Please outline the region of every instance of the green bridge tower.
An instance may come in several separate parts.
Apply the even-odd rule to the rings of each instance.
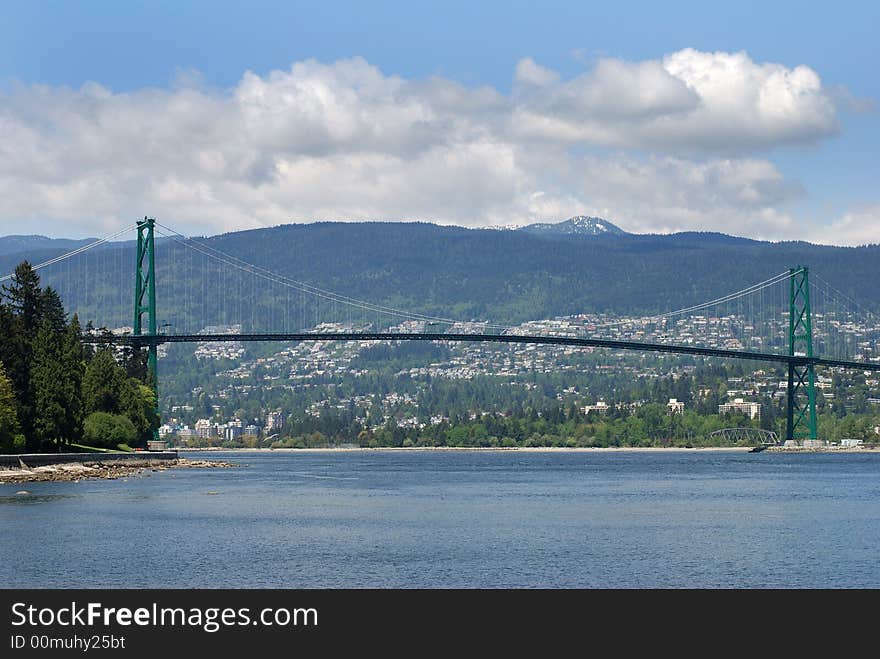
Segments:
[[[815,377],[814,366],[812,362],[801,365],[790,362],[788,366],[786,440],[817,440],[817,425],[815,399]],[[802,355],[809,358],[813,358],[812,326],[808,274],[808,268],[802,266],[790,269],[789,356]]]
[[[155,218],[146,218],[137,222],[137,253],[134,296],[134,313],[133,336],[157,336],[156,303],[156,287],[154,238]],[[148,367],[155,395],[155,411],[158,417],[159,413],[157,357],[157,345],[154,340],[148,343]],[[147,332],[143,330],[143,313],[147,313]],[[154,431],[154,439],[158,439],[158,431]]]

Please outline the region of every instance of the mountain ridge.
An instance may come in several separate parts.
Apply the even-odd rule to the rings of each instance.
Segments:
[[[20,253],[31,250],[35,251],[49,249],[73,250],[96,241],[97,238],[74,239],[62,238],[53,238],[36,234],[28,235],[14,235],[0,236],[0,255],[7,255]]]
[[[733,292],[803,264],[844,294],[873,309],[880,309],[880,290],[865,283],[873,280],[880,257],[880,246],[845,248],[795,242],[771,243],[717,234],[636,234],[556,237],[522,231],[502,231],[412,222],[291,224],[234,232],[195,241],[284,277],[361,300],[433,316],[513,322],[585,312],[654,313],[684,307]],[[169,239],[156,240],[160,273],[160,304],[168,315],[177,301],[192,294],[187,291],[211,291],[215,280],[193,273],[181,244]],[[133,244],[114,242],[89,251],[88,273],[117,268],[101,281],[81,285],[69,294],[80,295],[85,286],[110,286],[110,282],[130,282],[133,278]],[[37,264],[66,252],[60,249],[44,249],[0,256],[0,274],[9,274],[24,257]],[[70,281],[85,281],[85,267],[76,258],[68,260]],[[121,300],[118,318],[130,318],[130,294],[107,297]],[[39,271],[48,285],[64,284],[50,268]],[[270,312],[274,303],[267,297],[253,300],[259,310]],[[206,305],[222,305],[222,296],[208,295]],[[94,315],[85,308],[85,320]]]

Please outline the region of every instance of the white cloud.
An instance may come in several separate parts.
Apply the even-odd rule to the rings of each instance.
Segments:
[[[794,230],[782,206],[801,193],[761,153],[788,143],[813,143],[836,130],[834,108],[816,73],[808,68],[755,63],[745,55],[684,50],[660,59],[637,63],[607,58],[571,81],[527,58],[516,65],[514,90],[509,96],[489,87],[472,88],[438,77],[418,82],[387,75],[360,58],[325,64],[309,60],[261,77],[248,71],[230,91],[209,90],[195,72],[182,72],[172,88],[117,93],[93,83],[78,89],[21,84],[0,97],[0,233],[28,232],[69,222],[71,235],[96,234],[150,213],[188,232],[206,233],[312,219],[416,219],[476,226],[559,219],[578,213],[601,214],[633,231],[716,230],[784,238]]]
[[[814,229],[811,234],[811,241],[822,244],[854,246],[873,244],[880,244],[880,205],[870,205],[862,208],[847,212],[828,226]]]
[[[705,148],[728,148],[738,143],[741,148],[774,146],[779,144],[812,142],[837,132],[837,125],[834,104],[815,71],[803,65],[791,69],[772,63],[756,64],[744,53],[703,53],[689,48],[664,57],[664,68],[695,91],[701,99],[700,106],[688,122],[681,122],[672,133],[673,139],[690,138]]]
[[[615,59],[601,59],[594,69],[570,81],[556,80],[530,60],[523,60],[517,70],[519,102],[514,110],[517,126],[524,135],[571,142],[583,141],[617,147],[636,147],[673,153],[740,154],[796,143],[813,143],[838,131],[834,100],[813,70],[803,65],[790,69],[778,64],[757,64],[744,53],[706,53],[687,48],[655,61],[633,63]],[[541,75],[527,73],[540,68]]]
[[[515,80],[518,84],[526,86],[547,87],[545,86],[554,85],[560,82],[561,76],[556,72],[539,65],[531,58],[527,57],[520,60],[517,64],[515,72]]]
[[[632,63],[614,59],[600,60],[594,70],[570,81],[561,81],[558,75],[527,59],[521,61],[517,67],[515,80],[519,85],[519,110],[543,116],[550,116],[575,123],[587,121],[610,129],[618,124],[687,112],[696,108],[701,100],[683,81],[671,75],[656,61]]]

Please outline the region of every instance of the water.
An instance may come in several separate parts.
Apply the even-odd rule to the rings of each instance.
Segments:
[[[880,454],[787,454],[724,452],[565,452],[363,451],[355,452],[235,453],[211,454],[243,465],[237,469],[169,470],[118,481],[0,485],[0,587],[209,587],[213,588],[446,587],[744,587],[880,588]],[[32,495],[15,496],[23,488]]]

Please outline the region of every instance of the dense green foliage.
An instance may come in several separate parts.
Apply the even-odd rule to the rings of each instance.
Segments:
[[[154,395],[152,390],[135,377],[129,377],[128,369],[137,371],[144,358],[129,351],[118,364],[111,347],[94,352],[84,349],[82,331],[76,314],[69,321],[58,293],[50,287],[41,288],[39,276],[26,260],[17,267],[9,285],[3,287],[0,297],[0,390],[0,451],[60,451],[70,444],[84,442],[112,447],[121,442],[143,446],[159,423],[153,410]],[[113,414],[113,424],[98,424],[93,418],[95,413]],[[84,434],[84,419],[87,415],[92,421],[89,425],[90,432]],[[99,431],[110,428],[111,432],[105,437]]]
[[[129,418],[123,415],[104,412],[93,412],[84,419],[83,441],[86,445],[107,448],[115,448],[120,444],[128,444],[135,443],[138,438],[138,433],[134,425]]]
[[[24,447],[24,436],[19,434],[19,427],[16,408],[16,403],[12,383],[8,377],[3,366],[0,361],[0,453],[8,453]]]

